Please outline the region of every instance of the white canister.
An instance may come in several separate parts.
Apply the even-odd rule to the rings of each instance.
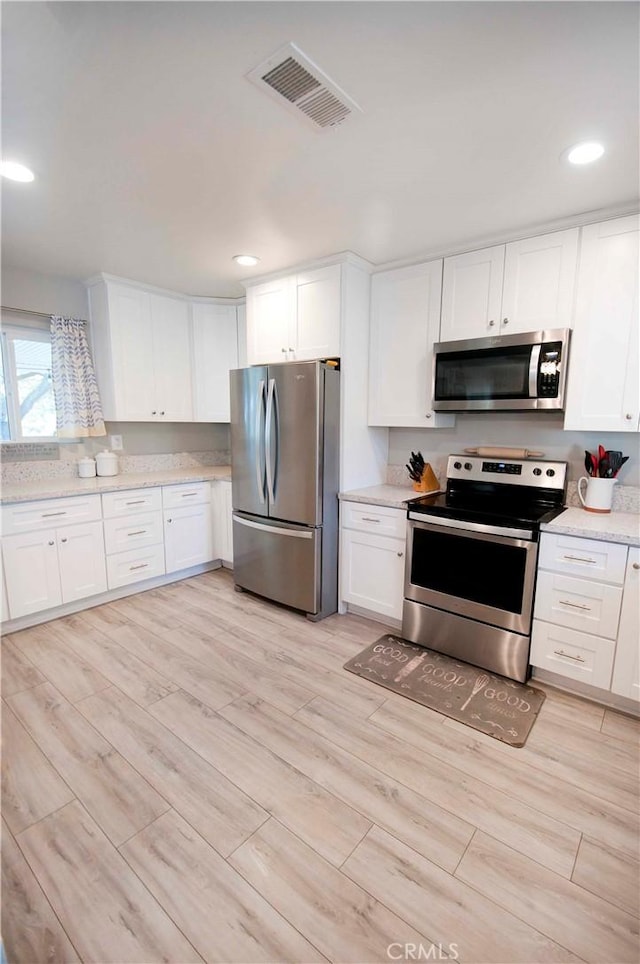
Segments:
[[[92,458],[86,457],[78,460],[77,464],[78,472],[78,476],[81,478],[91,478],[96,476],[96,461]]]
[[[598,513],[609,513],[611,510],[614,486],[617,482],[616,478],[581,477],[578,482],[578,494],[584,508],[588,511]],[[584,496],[582,490],[582,485],[584,482],[586,486],[586,490]]]
[[[100,452],[96,455],[97,475],[102,477],[105,476],[116,476],[118,473],[118,457],[112,452],[105,450]]]

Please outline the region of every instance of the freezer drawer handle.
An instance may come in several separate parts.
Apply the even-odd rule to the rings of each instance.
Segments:
[[[234,515],[234,522],[240,525],[271,533],[297,538],[306,539],[313,539],[313,533],[309,531],[303,531],[275,526],[254,522],[249,520],[241,519]]]
[[[585,659],[579,656],[575,656],[568,654],[561,650],[556,650],[553,652],[557,655],[579,662],[584,663]]]

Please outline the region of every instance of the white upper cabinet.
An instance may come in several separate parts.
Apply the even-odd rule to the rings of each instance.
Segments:
[[[441,341],[456,340],[571,326],[577,263],[579,229],[575,228],[513,242],[444,259]]]
[[[578,252],[578,228],[508,243],[506,247],[500,328],[501,334],[570,327],[572,323]]]
[[[295,278],[288,277],[248,287],[246,304],[247,320],[247,364],[253,364],[283,362],[287,360],[294,334],[295,292]]]
[[[296,292],[295,337],[294,360],[306,360],[340,355],[341,283],[341,270],[339,264],[322,268],[298,274],[296,278]]]
[[[230,404],[229,371],[239,366],[238,349],[238,328],[236,306],[198,302],[192,302],[193,344],[194,406],[194,421],[230,422]]]
[[[504,244],[444,259],[442,309],[440,339],[444,341],[473,338],[499,333],[504,263]]]
[[[91,317],[91,335],[96,371],[105,419],[116,421],[188,421],[192,419],[191,382],[191,348],[189,307],[186,299],[151,292],[135,286],[107,280],[101,280],[89,286]]]
[[[570,354],[565,422],[564,429],[603,432],[640,431],[640,403],[638,290],[639,220],[636,215],[585,226],[583,230],[577,290],[576,312]]]
[[[368,421],[370,425],[420,427],[440,427],[454,425],[454,415],[433,412],[431,395],[433,342],[438,341],[442,283],[442,259],[425,264],[377,273],[372,278],[371,301],[371,333],[369,367],[369,400]]]
[[[247,329],[247,364],[274,363],[340,356],[341,288],[341,265],[332,265],[247,287],[246,317]]]

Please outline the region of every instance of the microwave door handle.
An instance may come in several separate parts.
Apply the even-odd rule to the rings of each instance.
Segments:
[[[530,398],[536,398],[538,393],[538,377],[540,362],[541,346],[539,343],[532,346],[530,358],[529,373],[529,381],[528,392]]]

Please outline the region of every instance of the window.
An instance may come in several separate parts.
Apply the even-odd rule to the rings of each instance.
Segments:
[[[6,326],[2,333],[0,365],[0,432],[2,441],[20,441],[56,439],[56,416],[51,374],[51,345],[49,332],[40,328]]]

